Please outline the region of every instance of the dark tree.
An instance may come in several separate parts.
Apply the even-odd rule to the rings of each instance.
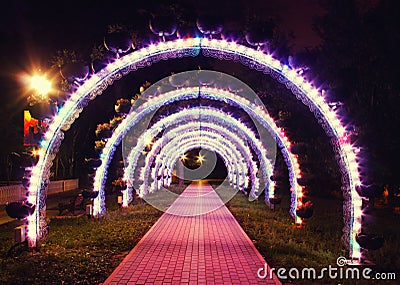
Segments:
[[[396,77],[399,58],[396,54],[400,46],[399,19],[396,13],[396,1],[382,1],[374,2],[355,1],[341,0],[327,2],[327,13],[324,17],[315,19],[315,29],[321,38],[321,44],[316,48],[305,53],[301,57],[311,68],[306,75],[322,86],[332,90],[328,95],[330,100],[343,103],[341,113],[350,114],[354,121],[346,121],[348,125],[354,124],[354,143],[362,145],[366,160],[362,164],[363,175],[370,182],[399,185],[399,178],[394,171],[400,158],[398,150],[400,143],[400,138],[396,133],[400,126],[400,116],[397,109],[400,102],[400,85]],[[344,116],[345,120],[350,116]]]

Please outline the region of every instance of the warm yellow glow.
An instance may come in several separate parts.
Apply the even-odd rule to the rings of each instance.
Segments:
[[[187,155],[185,154],[181,154],[180,156],[180,160],[183,161],[185,161],[187,159]]]
[[[151,147],[151,146],[153,143],[153,139],[152,137],[147,135],[144,139],[144,144],[145,142],[146,147]]]
[[[51,91],[52,85],[51,81],[49,81],[46,77],[38,75],[35,75],[31,77],[30,81],[30,85],[32,89],[36,91],[39,95],[45,96]]]
[[[197,161],[200,163],[202,163],[204,160],[205,159],[203,155],[200,154],[197,158]]]
[[[42,149],[35,149],[32,151],[32,155],[35,156],[43,156],[44,154],[44,150]]]

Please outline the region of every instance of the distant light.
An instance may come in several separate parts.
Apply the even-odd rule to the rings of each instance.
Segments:
[[[43,149],[35,149],[32,151],[32,155],[35,156],[40,156],[44,155],[44,153]]]
[[[180,156],[180,160],[183,161],[185,161],[187,159],[187,155],[185,154],[181,154]]]
[[[144,139],[145,144],[147,147],[151,147],[151,146],[153,143],[153,137],[149,136],[146,136]]]
[[[205,160],[205,157],[204,156],[200,154],[197,158],[197,160],[200,164],[201,163]]]

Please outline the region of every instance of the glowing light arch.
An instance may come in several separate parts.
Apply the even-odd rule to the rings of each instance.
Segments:
[[[253,182],[251,192],[254,198],[260,190],[257,176],[258,168],[256,164],[252,159],[252,155],[250,150],[239,138],[235,138],[233,133],[226,130],[219,129],[216,133],[211,133],[219,128],[216,124],[204,123],[201,124],[201,130],[198,130],[199,124],[193,122],[176,128],[169,134],[167,138],[161,139],[159,140],[157,145],[154,146],[148,156],[149,159],[144,168],[145,180],[146,182],[149,167],[155,157],[155,153],[161,150],[157,158],[156,164],[154,168],[157,171],[162,165],[163,160],[159,160],[165,157],[163,151],[171,151],[171,147],[175,151],[177,149],[173,146],[180,146],[182,151],[181,139],[184,142],[188,136],[190,140],[196,139],[196,133],[200,143],[203,141],[201,137],[205,137],[212,136],[214,144],[217,141],[219,145],[229,150],[229,146],[234,147],[241,153],[250,168],[250,174]],[[271,175],[271,164],[268,164],[264,166],[265,168],[265,174],[264,179],[268,179]],[[244,183],[245,177],[243,172],[239,183]],[[224,141],[224,139],[229,139],[229,144]],[[165,144],[164,144],[167,139],[172,139]],[[184,133],[179,133],[184,130]]]
[[[74,93],[55,117],[49,127],[41,146],[41,154],[38,164],[33,168],[30,183],[28,201],[36,206],[36,211],[28,219],[28,241],[30,246],[36,246],[36,242],[45,235],[45,200],[51,165],[63,137],[63,131],[67,130],[88,102],[104,91],[115,79],[119,79],[133,70],[150,65],[161,60],[191,56],[197,56],[201,51],[206,56],[235,61],[239,61],[245,65],[271,75],[292,90],[293,94],[306,105],[307,105],[317,118],[332,141],[342,173],[343,190],[344,198],[344,222],[346,226],[344,234],[344,239],[349,247],[350,257],[355,258],[361,258],[360,248],[355,239],[356,234],[361,230],[361,198],[356,191],[356,186],[361,184],[357,160],[357,152],[350,142],[346,129],[342,124],[334,110],[331,110],[321,92],[294,70],[275,59],[270,55],[241,45],[234,42],[229,42],[222,40],[202,38],[198,38],[158,43],[137,51],[120,58],[108,66],[102,71],[85,81],[81,87]]]
[[[106,181],[107,168],[116,147],[131,127],[137,123],[144,116],[152,111],[157,109],[165,104],[181,100],[194,99],[201,97],[212,100],[219,100],[234,106],[238,106],[252,116],[274,135],[279,147],[286,151],[282,152],[289,169],[289,178],[292,189],[292,207],[291,211],[294,217],[298,198],[302,196],[303,187],[297,184],[297,180],[301,175],[299,164],[296,157],[290,153],[289,149],[291,144],[281,129],[277,127],[274,121],[264,109],[256,106],[247,99],[228,91],[211,87],[186,87],[160,94],[151,98],[144,104],[139,107],[137,111],[130,113],[120,124],[115,130],[112,136],[108,140],[101,156],[103,162],[96,172],[94,187],[99,193],[98,197],[94,201],[94,214],[104,214],[105,208],[104,202],[105,200],[104,186]]]
[[[238,162],[233,163],[234,167],[228,168],[228,180],[233,187],[243,191],[248,185],[248,177],[244,175],[248,172],[250,173],[255,171],[250,169],[250,172],[246,166],[245,159],[239,152],[230,150],[227,145],[223,144],[225,145],[214,147],[216,152],[220,154],[226,165],[230,158],[236,159]],[[161,160],[159,165],[156,165],[154,172],[161,173],[165,171],[171,175],[173,167],[178,159],[181,158],[176,154],[177,148],[171,145],[165,152],[160,152],[160,157],[165,157],[166,161],[164,166]],[[212,136],[204,136],[203,134],[198,136],[194,136],[192,132],[192,134],[190,134],[191,138],[185,138],[185,140],[181,140],[179,145],[181,152],[186,152],[196,146],[196,140],[201,144],[202,149],[204,145],[210,146],[214,142],[209,139],[212,139]],[[216,150],[221,148],[220,153]],[[203,139],[203,137],[207,137],[207,139]],[[167,183],[168,186],[171,183]]]
[[[187,142],[183,142],[181,150],[184,152],[188,151],[192,149],[198,148],[200,141],[202,149],[207,149],[219,153],[224,161],[229,161],[230,157],[227,153],[224,154],[224,150],[227,150],[227,147],[221,148],[221,146],[216,146],[212,135],[211,137],[205,136],[203,132],[201,135],[197,133],[197,136],[192,136],[185,141]],[[178,195],[168,191],[162,193],[161,203],[157,198],[153,200],[151,196],[148,200],[146,195],[142,196],[140,193],[139,196],[143,197],[148,203],[165,212],[171,214],[177,214],[174,209],[169,207],[168,208],[169,204],[164,204],[172,199],[170,198],[176,198]],[[228,198],[234,195],[237,191],[227,193],[229,197],[221,197],[223,201]],[[216,209],[225,204],[223,202],[215,208],[208,209],[207,211],[211,211]],[[168,181],[167,185],[171,184],[171,177],[165,177]],[[158,184],[159,188],[165,181],[160,180]],[[201,212],[194,215],[206,213],[205,212],[199,211]],[[183,215],[179,211],[178,215]],[[128,191],[124,191],[123,195],[124,194]],[[177,156],[176,159],[180,159]],[[193,213],[189,215],[193,216]],[[207,196],[208,194],[203,195]],[[156,183],[156,181],[153,182]]]
[[[247,166],[242,163],[237,163],[245,160],[242,153],[237,149],[229,149],[226,144],[219,145],[213,146],[207,139],[210,135],[208,130],[202,130],[202,133],[198,132],[198,138],[205,137],[201,142],[205,143],[215,151],[220,153],[224,160],[228,157],[232,157],[236,160],[230,161],[226,164],[231,170],[232,168],[235,174],[243,173],[242,176],[247,172]],[[161,143],[161,139],[156,142],[151,151],[154,153],[158,151],[162,148],[166,148],[169,149],[170,143],[182,143],[182,141],[187,139],[185,135],[185,138],[183,138],[177,142],[177,139],[173,139],[165,143],[165,137]],[[159,171],[160,166],[159,163],[159,159],[152,171],[153,180],[156,174],[159,175],[160,173],[163,173],[161,168]],[[153,156],[149,152],[148,158],[143,169],[142,173],[146,173],[152,162],[150,160]],[[132,177],[132,174],[129,169],[133,170],[133,168],[127,168],[125,175],[128,177]],[[192,130],[190,134],[192,140],[196,138],[194,133]],[[143,180],[148,179],[148,175],[144,175]],[[179,153],[182,153],[182,149],[180,149]],[[239,182],[234,183],[239,185]],[[159,156],[164,155],[160,153]],[[245,179],[243,177],[241,180]],[[203,144],[200,145],[203,147]]]
[[[162,130],[173,125],[180,125],[187,121],[192,125],[194,120],[198,120],[199,113],[201,113],[202,122],[211,122],[220,124],[224,126],[223,132],[227,129],[232,129],[240,137],[245,138],[245,141],[249,142],[255,152],[258,156],[262,168],[272,169],[271,163],[268,161],[265,148],[250,129],[243,123],[231,116],[226,114],[223,112],[211,107],[193,107],[195,108],[185,109],[170,115],[160,120],[140,136],[138,142],[127,157],[128,164],[125,171],[124,179],[128,181],[132,179],[129,174],[136,166],[137,161],[142,149],[144,149],[148,138],[154,137]],[[157,145],[153,145],[151,152],[159,150],[156,146],[160,147],[164,142],[160,140]],[[209,124],[202,123],[197,127],[208,127]],[[293,203],[292,212],[294,214],[296,203]],[[157,166],[160,161],[160,155],[156,157],[157,162]],[[264,181],[267,181],[271,175],[271,172],[268,177],[264,177]],[[273,191],[269,188],[270,197],[273,195]],[[230,136],[233,142],[237,139],[231,136]],[[143,172],[147,174],[149,170],[148,168]],[[149,166],[150,162],[145,164]],[[152,157],[149,152],[148,156]],[[164,144],[163,147],[167,147]]]
[[[168,141],[168,145],[164,141],[164,146],[168,149],[159,149],[155,151],[162,151],[157,154],[167,159],[171,159],[171,151],[178,151],[178,153],[184,153],[183,149],[184,149],[182,144],[185,142],[192,142],[197,139],[199,139],[199,144],[201,144],[202,149],[205,143],[210,146],[208,147],[213,147],[213,151],[219,152],[228,170],[228,179],[235,188],[241,188],[249,186],[245,183],[242,187],[240,186],[243,181],[245,181],[245,175],[248,171],[248,168],[245,162],[249,162],[238,149],[229,149],[226,143],[219,145],[213,146],[207,139],[210,138],[209,131],[206,130],[203,134],[196,136],[192,131],[191,135],[191,139],[188,139],[187,136],[176,142],[176,140],[173,140]],[[161,160],[157,160],[156,164],[152,171],[153,172],[158,174],[162,173],[166,170],[172,171],[173,165],[167,163],[163,164]],[[182,147],[179,150],[171,145],[174,142],[175,143],[179,143],[179,147]],[[147,164],[143,167],[146,169],[151,165]],[[226,159],[231,156],[231,160]],[[200,140],[203,136],[205,139]]]
[[[254,181],[250,193],[254,199],[260,194],[262,186],[260,187],[259,179],[256,175],[259,169],[256,163],[252,159],[252,155],[249,148],[245,144],[241,144],[240,139],[235,141],[229,133],[230,132],[222,132],[218,131],[217,134],[221,134],[214,137],[220,145],[225,147],[229,152],[229,146],[233,146],[225,142],[224,139],[229,138],[229,142],[234,144],[239,143],[239,154],[242,154],[241,158],[247,164],[240,163],[242,160],[237,159],[237,163],[241,166],[241,170],[235,171],[240,174],[237,178],[239,180],[235,183],[241,191],[249,185],[245,182],[249,177],[245,175],[247,170],[246,165],[250,168],[249,171],[251,177],[251,181]],[[156,157],[156,162],[155,169],[160,168],[161,172],[164,169],[172,169],[173,166],[178,157],[175,152],[178,150],[178,145],[183,150],[184,148],[182,144],[188,136],[192,135],[192,133],[186,133],[180,137],[174,138],[165,147],[160,150],[159,157]],[[265,182],[268,182],[267,192],[271,191],[272,182],[269,179],[272,168],[271,164],[261,162],[260,168],[264,175],[263,178]],[[214,131],[212,124],[204,124],[206,134],[211,131]],[[183,129],[189,131],[190,125],[186,124]],[[203,129],[200,134],[200,139],[203,134]],[[231,156],[233,160],[236,157]],[[147,168],[149,165],[145,165]],[[160,159],[165,157],[165,159]]]
[[[212,139],[216,137],[207,133],[201,134],[192,132],[187,136],[191,136],[182,140],[181,140],[179,145],[181,152],[186,152],[195,147],[199,147],[198,143],[201,143],[201,147],[209,150],[214,151],[220,154],[226,164],[229,157],[233,157],[241,160],[245,160],[238,150],[231,150],[225,145],[220,145],[218,146],[214,145]],[[238,177],[242,175],[248,170],[244,163],[236,163],[228,162],[235,166],[230,167],[231,171],[229,171],[230,179],[235,188],[239,186],[240,182],[236,180],[245,180],[242,178]],[[170,175],[172,171],[172,167],[167,167],[163,168],[160,164],[154,168],[153,172],[158,174],[165,173],[164,169],[168,171],[167,175]],[[179,159],[179,156],[173,157],[169,155],[164,153],[160,153],[160,156],[167,157],[170,159]],[[169,143],[176,143],[171,140]],[[190,149],[186,148],[190,146]],[[144,169],[147,167],[145,165]],[[172,151],[176,151],[175,149]]]
[[[129,175],[127,177],[127,173],[130,173],[135,166],[141,150],[145,147],[146,142],[146,137],[155,137],[157,133],[167,127],[170,127],[171,124],[177,124],[175,120],[181,120],[183,114],[190,115],[195,115],[194,112],[199,111],[199,108],[191,108],[193,109],[180,111],[178,114],[174,114],[167,117],[159,121],[147,131],[141,135],[136,145],[131,151],[129,155],[127,160],[129,161],[128,165],[125,171],[125,180],[129,181],[131,179]],[[202,125],[202,127],[207,127],[206,125]],[[155,146],[151,149],[154,151]],[[205,110],[203,107],[201,110]],[[158,141],[158,146],[160,143]]]
[[[252,165],[249,170],[239,171],[240,178],[237,173],[233,173],[230,183],[234,188],[238,188],[239,190],[244,191],[243,187],[244,188],[248,186],[249,180],[252,181],[252,192],[257,192],[257,190],[253,190],[259,188],[258,178],[254,176],[257,171],[257,165]],[[199,141],[202,145],[210,145],[214,144],[216,139],[220,139],[221,136],[216,136],[206,137],[202,134],[198,136],[193,136],[193,134],[188,134],[188,138],[183,139],[179,142],[178,147],[185,152],[191,149],[198,147]],[[166,170],[170,173],[174,165],[179,158],[176,152],[177,148],[174,146],[175,140],[171,140],[169,144],[169,149],[165,150],[165,152],[160,152],[160,157],[165,158],[165,168],[161,165],[156,165],[155,168],[158,168],[160,172]],[[243,168],[248,164],[254,163],[248,158],[242,158],[244,162]],[[252,179],[245,175],[247,171],[249,172]],[[222,148],[229,150],[229,146],[226,145]],[[268,188],[273,186],[269,180]]]
[[[249,163],[249,158],[245,159],[238,150],[229,149],[229,147],[227,144],[223,145],[215,145],[215,139],[221,139],[222,135],[206,131],[188,130],[189,133],[182,140],[174,139],[170,140],[166,146],[170,150],[173,143],[178,143],[179,140],[179,146],[181,151],[185,152],[197,147],[199,147],[200,143],[202,148],[214,151],[220,154],[224,161],[226,161],[233,157],[238,156],[242,160],[248,160],[245,162]],[[233,163],[235,164],[239,164],[242,166],[235,166],[236,170],[232,171],[231,176],[232,180],[245,180],[244,176],[247,172],[246,163]],[[155,165],[155,172],[167,174],[171,173],[172,169],[167,167],[162,169],[161,165]],[[171,157],[161,151],[160,156],[167,157]],[[154,180],[153,184],[148,188],[153,189],[158,185],[154,185]],[[174,159],[179,159],[179,155],[171,158]],[[237,181],[235,187],[239,186]],[[252,166],[251,171],[255,172]],[[238,174],[241,178],[237,177]],[[163,171],[167,169],[167,172]],[[147,168],[145,166],[143,169]]]
[[[245,183],[246,177],[245,175],[247,172],[252,173],[248,169],[246,162],[249,163],[249,159],[244,157],[240,151],[236,149],[229,149],[227,144],[224,144],[216,146],[212,140],[213,136],[209,134],[209,131],[202,132],[197,135],[192,132],[179,141],[179,150],[175,147],[172,146],[172,139],[168,143],[167,149],[161,149],[160,156],[170,160],[178,160],[180,156],[178,155],[174,157],[172,153],[174,151],[179,153],[183,153],[189,150],[185,148],[187,144],[192,143],[194,148],[197,139],[201,147],[214,151],[220,154],[228,170],[228,179],[231,185],[242,190],[248,186],[248,183]],[[153,169],[153,172],[158,174],[163,173],[166,169],[168,174],[170,174],[175,163],[171,161],[162,164],[163,161],[159,160]],[[150,164],[146,164],[144,168],[148,168]],[[232,163],[232,157],[234,160]],[[231,160],[228,159],[230,156]]]

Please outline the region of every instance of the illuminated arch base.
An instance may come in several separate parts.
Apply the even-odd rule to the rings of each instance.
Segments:
[[[86,80],[68,100],[52,121],[41,144],[39,162],[32,170],[32,175],[30,181],[28,201],[37,207],[32,216],[28,217],[28,245],[33,246],[46,235],[45,213],[46,207],[45,202],[50,173],[50,168],[63,138],[63,132],[67,130],[90,100],[100,94],[114,81],[137,69],[148,66],[161,60],[191,56],[194,57],[201,53],[206,56],[224,60],[238,61],[249,67],[270,75],[288,87],[299,100],[309,107],[330,137],[341,168],[344,200],[344,221],[345,225],[343,239],[349,250],[351,258],[361,258],[360,248],[355,240],[356,234],[361,230],[362,202],[361,198],[356,191],[356,187],[361,184],[358,168],[357,157],[357,149],[350,143],[348,132],[339,119],[335,111],[331,109],[323,96],[322,91],[317,89],[294,70],[275,59],[269,54],[236,43],[216,39],[196,38],[158,43],[134,52],[118,59],[103,70]]]

